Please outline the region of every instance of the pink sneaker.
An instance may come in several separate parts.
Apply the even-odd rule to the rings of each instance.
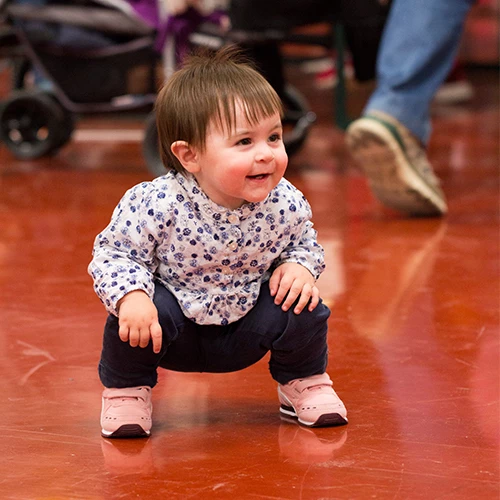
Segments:
[[[150,435],[152,421],[151,417],[152,413],[151,388],[147,386],[139,386],[121,389],[117,388],[105,389],[102,394],[101,431],[103,437],[146,437]]]
[[[345,406],[332,388],[332,382],[328,374],[324,374],[311,376],[301,379],[295,379],[284,385],[279,384],[278,389],[279,400],[281,404],[280,412],[297,418],[300,423],[309,427],[331,426],[347,424],[347,412]]]

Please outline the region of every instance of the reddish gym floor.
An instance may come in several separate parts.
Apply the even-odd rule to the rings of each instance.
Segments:
[[[309,197],[320,239],[326,250],[328,267],[319,284],[324,298],[333,309],[330,324],[330,374],[350,413],[348,426],[311,430],[280,418],[276,390],[264,360],[245,371],[224,375],[163,373],[154,394],[154,424],[152,438],[139,440],[107,440],[100,437],[99,419],[101,386],[96,373],[105,311],[94,294],[87,269],[94,237],[107,223],[113,208],[127,187],[149,178],[139,143],[143,117],[82,120],[75,138],[56,157],[28,162],[17,161],[2,147],[0,151],[0,360],[1,415],[0,498],[5,500],[114,499],[369,499],[499,499],[499,133],[498,74],[494,71],[470,71],[476,98],[462,105],[434,107],[435,131],[429,153],[449,200],[450,213],[443,219],[412,219],[384,209],[375,201],[344,148],[342,131],[332,126],[331,90],[315,91],[299,80],[319,118],[305,146],[291,161],[287,176]]]

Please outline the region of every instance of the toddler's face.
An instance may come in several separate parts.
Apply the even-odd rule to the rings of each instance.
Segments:
[[[212,122],[207,131],[205,150],[197,152],[198,171],[194,173],[199,184],[213,202],[231,209],[237,208],[246,202],[262,202],[282,178],[286,169],[288,160],[282,137],[282,127],[279,113],[267,118],[261,118],[257,124],[251,125],[246,119],[241,104],[237,104],[235,126],[233,130],[223,130]]]

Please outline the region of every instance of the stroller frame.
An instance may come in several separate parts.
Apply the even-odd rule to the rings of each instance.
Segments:
[[[108,113],[152,108],[156,97],[155,67],[159,58],[154,49],[154,30],[137,18],[137,22],[126,13],[101,7],[86,8],[62,5],[31,6],[25,5],[4,5],[6,21],[11,23],[17,41],[22,50],[15,46],[11,47],[12,56],[18,63],[14,83],[14,91],[2,104],[0,111],[0,138],[10,151],[19,159],[35,159],[55,152],[70,140],[75,126],[75,114]],[[92,28],[109,36],[120,35],[124,40],[97,48],[67,48],[35,38],[29,31],[29,23],[37,22],[58,24],[68,19],[68,25],[85,29]],[[98,96],[84,96],[77,90],[88,73],[85,69],[92,64],[99,64],[101,69],[107,65],[114,73],[111,83],[102,89],[95,85],[93,94]],[[135,65],[147,66],[147,76],[146,91],[139,95],[131,94],[112,88],[112,84],[123,86],[122,75]],[[50,84],[50,90],[24,88],[24,75],[34,68]],[[71,78],[79,79],[71,87]],[[70,76],[61,78],[57,73]]]

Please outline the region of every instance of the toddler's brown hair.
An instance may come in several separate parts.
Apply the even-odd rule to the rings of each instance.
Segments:
[[[264,77],[257,71],[236,46],[227,46],[215,52],[207,50],[189,55],[182,68],[175,72],[167,81],[159,92],[155,106],[159,146],[162,161],[167,168],[173,168],[182,173],[186,172],[171,150],[171,145],[176,141],[185,141],[190,145],[204,150],[207,131],[212,121],[223,130],[234,130],[236,102],[242,103],[247,121],[252,125],[263,119],[278,113],[283,116],[283,108],[280,98]]]

